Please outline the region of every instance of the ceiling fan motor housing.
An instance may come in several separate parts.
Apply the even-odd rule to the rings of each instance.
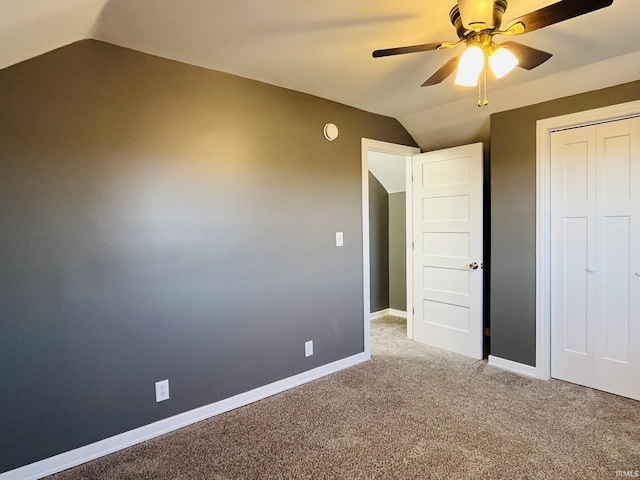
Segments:
[[[501,25],[503,16],[508,6],[507,0],[494,0],[493,5],[493,16],[492,25],[485,25],[483,22],[482,26],[475,30],[471,30],[465,27],[458,3],[451,10],[449,14],[451,22],[455,28],[459,38],[463,39],[469,36],[470,33],[485,30],[498,30]],[[463,19],[467,23],[473,23],[473,19]]]

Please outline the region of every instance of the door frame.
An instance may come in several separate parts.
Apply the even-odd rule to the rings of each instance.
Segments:
[[[629,102],[560,116],[538,120],[536,130],[536,277],[536,378],[547,380],[551,377],[551,300],[550,296],[551,264],[550,248],[551,250],[550,177],[551,163],[550,136],[555,131],[577,128],[586,126],[640,116],[640,101]]]
[[[363,278],[364,332],[364,345],[365,353],[370,359],[370,262],[369,215],[369,199],[368,160],[369,152],[397,155],[405,157],[407,212],[406,235],[407,257],[406,261],[407,267],[407,336],[413,339],[413,322],[412,305],[413,301],[412,288],[413,283],[412,258],[412,221],[408,221],[412,218],[411,200],[412,196],[412,156],[421,152],[420,148],[390,143],[366,138],[361,138],[362,201],[363,251]]]

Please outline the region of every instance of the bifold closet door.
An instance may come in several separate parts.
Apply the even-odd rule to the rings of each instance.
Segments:
[[[640,119],[636,118],[556,132],[551,135],[551,311],[552,377],[640,400]]]

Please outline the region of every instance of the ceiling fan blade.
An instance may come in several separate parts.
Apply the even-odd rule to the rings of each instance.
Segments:
[[[519,62],[518,66],[527,70],[530,70],[537,67],[550,59],[553,55],[550,53],[533,48],[519,43],[509,41],[507,42],[502,42],[499,46],[505,46],[518,58]]]
[[[556,3],[517,18],[510,22],[506,30],[513,34],[521,34],[526,33],[589,13],[610,6],[614,0],[562,0]],[[525,30],[514,28],[517,24],[521,24]]]
[[[440,46],[448,42],[440,42],[436,43],[431,43],[411,46],[391,48],[387,49],[375,50],[372,55],[375,58],[395,55],[418,52],[429,51],[437,50]]]
[[[446,63],[421,85],[422,87],[434,85],[440,83],[444,80],[456,70],[458,62],[460,56],[455,56],[447,61]]]

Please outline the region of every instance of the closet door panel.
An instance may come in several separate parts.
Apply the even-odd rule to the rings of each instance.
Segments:
[[[552,316],[551,335],[552,357],[552,377],[584,385],[592,385],[595,381],[595,363],[596,338],[594,334],[595,322],[595,285],[593,272],[595,258],[595,127],[554,132],[551,137],[552,168],[551,173],[551,244],[551,298]]]
[[[636,118],[598,125],[596,136],[596,266],[597,274],[596,320],[598,340],[596,366],[596,382],[594,387],[625,396],[640,399],[640,319],[638,301],[640,277],[636,275],[640,245],[637,226],[640,219],[640,191],[638,173],[640,169],[640,119]]]

